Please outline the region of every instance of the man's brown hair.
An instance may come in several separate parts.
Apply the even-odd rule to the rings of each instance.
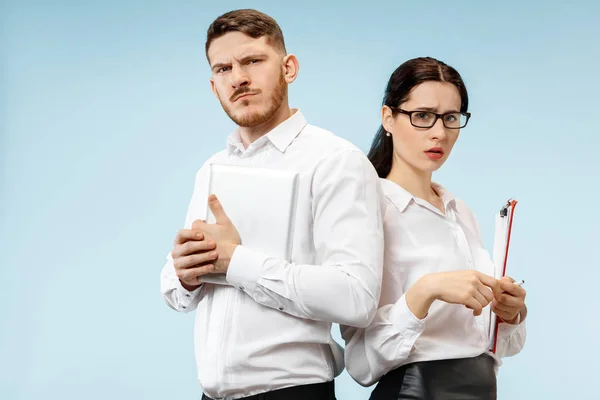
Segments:
[[[270,45],[281,51],[285,54],[286,50],[283,34],[281,29],[277,22],[271,17],[261,12],[251,9],[241,9],[228,12],[218,17],[208,28],[205,49],[207,60],[208,58],[208,52],[211,42],[229,32],[241,32],[255,39],[266,36]]]

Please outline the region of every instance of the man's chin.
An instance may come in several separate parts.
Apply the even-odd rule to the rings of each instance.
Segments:
[[[263,123],[268,119],[264,114],[256,112],[245,112],[233,115],[230,115],[230,117],[238,126],[243,127],[254,127]]]

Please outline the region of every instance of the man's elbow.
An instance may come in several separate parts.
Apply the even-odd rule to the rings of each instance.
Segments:
[[[371,324],[375,317],[378,309],[381,291],[382,282],[381,281],[381,276],[374,277],[370,282],[368,281],[358,286],[357,289],[358,294],[355,298],[360,299],[360,303],[356,309],[360,311],[357,316],[355,323],[357,328],[366,328]]]
[[[377,303],[371,306],[367,306],[363,312],[358,314],[353,326],[364,329],[368,327],[374,319],[377,309]]]
[[[357,328],[367,328],[373,320],[376,314],[378,306],[378,298],[374,298],[370,292],[365,289],[361,289],[362,295],[354,297],[357,299],[353,308],[352,314],[348,316],[349,319],[346,324]]]

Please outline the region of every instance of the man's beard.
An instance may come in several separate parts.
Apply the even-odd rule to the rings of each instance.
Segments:
[[[280,107],[287,92],[287,85],[283,71],[277,85],[272,95],[268,101],[267,109],[261,113],[254,113],[249,115],[237,116],[232,113],[230,108],[227,107],[219,96],[219,100],[224,111],[234,123],[241,127],[254,127],[262,124],[271,119]],[[253,93],[252,89],[246,89],[244,87],[237,90],[232,94],[231,99],[232,99],[244,93]]]

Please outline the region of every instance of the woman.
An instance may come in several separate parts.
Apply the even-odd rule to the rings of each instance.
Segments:
[[[432,173],[441,167],[448,158],[460,132],[469,120],[467,91],[460,74],[453,68],[433,58],[417,58],[400,65],[389,79],[382,109],[382,123],[368,155],[380,176],[387,203],[384,220],[385,232],[385,259],[382,291],[378,311],[372,323],[365,329],[343,327],[342,334],[346,342],[346,368],[355,380],[365,386],[378,382],[370,399],[496,399],[496,373],[502,357],[514,355],[520,351],[525,341],[525,290],[508,277],[493,279],[493,264],[488,253],[483,247],[476,219],[465,203],[455,198],[448,190],[432,181]],[[500,318],[497,353],[489,352],[489,342],[490,308]]]

